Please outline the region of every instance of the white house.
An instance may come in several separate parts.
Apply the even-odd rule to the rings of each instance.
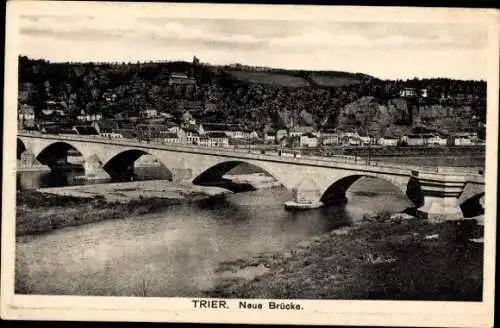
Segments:
[[[378,144],[379,144],[383,146],[397,146],[400,138],[389,136],[385,137],[382,137],[378,139]]]
[[[430,140],[435,136],[431,134],[407,134],[401,138],[401,141],[406,143],[407,145],[414,146],[421,146],[429,144],[429,140]]]
[[[371,143],[371,139],[369,135],[365,134],[361,134],[360,133],[359,138],[362,144],[367,145]]]
[[[178,134],[174,133],[168,133],[163,136],[163,142],[166,143],[180,143],[181,140],[179,139]]]
[[[360,137],[352,136],[348,136],[343,138],[348,141],[347,142],[347,144],[353,146],[358,146],[362,144],[362,142]]]
[[[258,139],[258,133],[256,131],[252,130],[244,130],[243,133],[243,138],[247,140],[251,140]]]
[[[144,117],[149,118],[153,118],[158,116],[158,111],[155,109],[147,109],[142,112]]]
[[[325,145],[332,145],[339,144],[339,135],[337,131],[335,130],[323,130],[322,132],[321,130],[320,136],[322,140],[322,144]]]
[[[428,144],[435,145],[447,145],[447,143],[448,139],[440,136],[441,135],[434,135],[428,139]]]
[[[171,73],[170,77],[169,78],[169,84],[172,85],[191,85],[196,84],[196,80],[194,78],[190,77],[187,76],[187,74],[181,73]]]
[[[473,140],[472,139],[468,133],[456,133],[453,137],[453,144],[457,146],[471,145],[473,144]]]
[[[230,125],[225,133],[229,138],[238,139],[243,139],[245,138],[245,134],[243,128],[238,125]]]
[[[265,142],[268,143],[274,143],[276,140],[276,134],[277,133],[270,131],[266,133],[264,139],[265,137]]]
[[[281,141],[284,137],[288,136],[288,132],[287,131],[283,129],[284,130],[278,130],[276,133],[276,140],[277,142],[281,142]]]
[[[80,115],[77,116],[77,120],[86,122],[99,121],[102,119],[102,114],[96,113],[98,114],[86,114],[86,113],[82,111]]]
[[[123,135],[121,133],[113,132],[101,132],[99,133],[103,138],[110,139],[123,139]]]
[[[300,138],[300,147],[317,147],[318,145],[318,138],[314,135],[311,133],[306,133],[308,134],[301,135]]]
[[[214,123],[204,123],[200,125],[199,130],[200,134],[209,133],[225,133],[229,138],[234,139],[240,139],[249,138],[249,135],[245,133],[243,128],[238,124]]]
[[[193,129],[185,129],[185,135],[184,139],[185,143],[190,144],[199,144],[200,139],[200,135],[198,131]]]
[[[211,147],[228,147],[229,145],[229,140],[226,134],[225,133],[217,132],[207,133]]]
[[[182,130],[179,126],[175,125],[170,127],[167,126],[167,128],[168,132],[177,134]]]
[[[208,135],[204,134],[205,135],[200,135],[199,145],[201,146],[210,147],[212,146],[210,138],[209,139]]]
[[[400,96],[403,97],[409,97],[416,96],[418,95],[418,91],[416,89],[412,88],[404,88],[404,89],[400,91]]]
[[[26,127],[34,127],[35,125],[35,115],[33,107],[28,105],[22,104],[19,109],[19,123],[23,128]]]

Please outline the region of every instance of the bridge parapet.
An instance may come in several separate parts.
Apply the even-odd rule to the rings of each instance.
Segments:
[[[310,156],[292,157],[286,157],[275,154],[266,154],[248,152],[248,150],[210,147],[203,147],[195,145],[189,145],[150,143],[145,143],[130,139],[122,140],[111,140],[105,139],[99,136],[92,137],[51,135],[28,135],[18,134],[21,136],[32,138],[40,138],[71,142],[87,142],[100,143],[110,145],[118,145],[126,147],[131,147],[194,153],[206,155],[210,155],[262,161],[269,161],[287,163],[292,163],[313,166],[331,167],[334,168],[356,170],[379,173],[384,172],[402,175],[409,175],[411,171],[411,167],[402,168],[402,165],[388,165],[384,163],[380,165],[376,162],[369,164],[363,163],[363,161],[355,162],[351,160],[341,160],[325,157]]]

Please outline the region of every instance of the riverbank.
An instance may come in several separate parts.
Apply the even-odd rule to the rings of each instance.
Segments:
[[[234,261],[221,264],[219,269],[222,274],[215,287],[204,293],[210,297],[245,298],[338,299],[434,300],[447,300],[480,301],[482,297],[483,260],[482,227],[473,220],[464,222],[449,222],[438,224],[431,224],[404,214],[392,215],[384,215],[368,218],[353,226],[344,227],[299,243],[293,248],[281,253]]]
[[[131,183],[119,183],[92,185],[52,188],[45,188],[37,190],[26,190],[18,191],[16,195],[16,236],[45,233],[61,228],[86,224],[109,219],[119,219],[130,216],[134,216],[158,211],[173,205],[213,198],[229,192],[221,188],[177,185],[168,182],[155,180],[157,181],[139,181]]]

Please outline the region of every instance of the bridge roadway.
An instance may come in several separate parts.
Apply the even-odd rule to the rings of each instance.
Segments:
[[[58,159],[65,157],[67,151],[74,148],[80,152],[85,159],[85,176],[89,178],[95,177],[110,178],[124,173],[141,155],[148,154],[157,157],[172,174],[174,180],[187,180],[200,185],[214,185],[221,181],[223,175],[239,164],[246,163],[262,168],[288,189],[294,190],[294,201],[308,203],[320,201],[327,204],[346,200],[345,194],[350,185],[363,176],[375,177],[389,182],[395,186],[413,202],[421,214],[434,221],[463,218],[460,205],[472,200],[478,201],[484,193],[484,176],[473,169],[445,167],[430,167],[394,164],[361,160],[356,161],[350,158],[307,156],[296,157],[280,156],[276,153],[254,151],[246,149],[207,147],[193,145],[149,143],[126,139],[106,139],[100,136],[52,135],[33,133],[18,133],[18,146],[34,154],[40,163],[50,166],[54,165]]]

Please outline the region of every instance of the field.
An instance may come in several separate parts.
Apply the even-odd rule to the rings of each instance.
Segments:
[[[300,77],[284,74],[261,72],[232,71],[228,72],[238,79],[252,83],[257,83],[277,85],[281,86],[290,87],[302,87],[310,85],[307,81]]]
[[[320,86],[333,87],[338,87],[356,84],[358,84],[362,82],[361,80],[356,79],[352,77],[339,77],[335,76],[321,75],[311,74],[311,78],[316,84]]]

